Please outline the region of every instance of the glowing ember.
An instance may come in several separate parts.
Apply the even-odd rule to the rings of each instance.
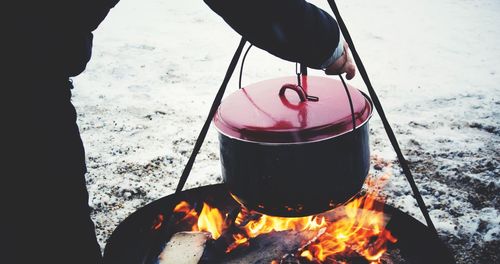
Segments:
[[[263,234],[282,231],[318,231],[323,227],[323,232],[313,241],[304,241],[303,247],[298,254],[303,258],[315,263],[334,261],[337,254],[349,252],[354,252],[372,263],[379,263],[379,259],[387,251],[387,242],[395,243],[397,239],[384,227],[388,220],[380,207],[380,203],[375,203],[376,199],[380,200],[379,190],[389,177],[389,172],[375,180],[369,177],[365,183],[369,190],[366,194],[349,202],[343,206],[322,214],[313,216],[294,218],[274,217],[251,212],[243,208],[234,221],[234,226],[240,231],[228,237],[232,240],[225,251],[229,253],[239,247],[249,245],[251,239]],[[209,231],[214,239],[219,238],[227,228],[226,217],[217,208],[213,208],[205,203],[199,215],[187,202],[181,202],[176,206],[174,211],[183,215],[182,222],[192,223],[192,231]],[[390,164],[387,171],[391,171]]]
[[[165,217],[161,214],[159,214],[155,220],[152,227],[154,230],[158,230],[161,226],[163,222],[164,218]]]
[[[243,245],[245,245],[245,246],[249,244],[248,240],[250,240],[247,237],[241,234],[235,234],[237,235],[233,235],[234,242],[228,246],[228,247],[225,252],[228,253],[237,248]]]

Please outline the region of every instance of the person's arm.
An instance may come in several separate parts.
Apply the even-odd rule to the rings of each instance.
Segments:
[[[204,0],[208,6],[218,14],[236,31],[254,45],[288,61],[299,62],[311,68],[320,69],[327,69],[333,67],[339,58],[348,58],[348,53],[343,51],[345,47],[336,21],[325,11],[303,0]],[[341,69],[335,68],[325,72],[331,73]]]

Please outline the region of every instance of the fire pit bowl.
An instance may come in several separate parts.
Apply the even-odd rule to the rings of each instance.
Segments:
[[[166,241],[168,232],[164,227],[168,225],[162,224],[158,216],[166,213],[167,208],[172,208],[178,201],[174,201],[174,197],[170,195],[155,201],[138,210],[125,219],[114,231],[108,241],[104,253],[104,264],[153,264],[157,262],[157,257]],[[385,204],[384,213],[390,215],[390,220],[386,227],[399,240],[394,244],[390,244],[389,248],[397,248],[404,259],[403,263],[412,263],[441,264],[454,263],[453,258],[445,245],[424,225],[412,217],[393,207]],[[232,199],[224,184],[216,184],[183,191],[179,196],[179,199],[187,201],[192,204],[207,202],[223,210],[230,210],[239,207],[239,204]]]

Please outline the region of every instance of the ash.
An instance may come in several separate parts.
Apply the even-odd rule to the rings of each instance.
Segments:
[[[351,0],[338,3],[353,38],[407,158],[441,238],[452,248],[458,263],[498,263],[500,243],[499,185],[500,103],[500,2],[495,0],[419,1],[382,0],[378,1]],[[121,1],[95,33],[94,55],[86,71],[74,80],[75,85],[73,101],[79,113],[79,125],[86,148],[88,169],[87,182],[90,194],[90,202],[101,246],[120,222],[137,209],[159,198],[172,193],[240,37],[200,0],[173,1],[150,0],[146,1]],[[276,58],[258,49],[252,49],[247,59],[243,76],[243,85],[266,79],[294,74],[295,65]],[[222,182],[218,157],[217,132],[212,128],[198,158],[186,188]],[[385,188],[389,203],[423,220],[403,174],[395,164],[394,174]],[[374,157],[372,173],[385,168],[375,159],[395,162],[395,155],[376,114],[370,122],[371,132],[371,149]],[[350,84],[366,91],[359,74]],[[237,78],[233,77],[228,87],[228,93],[237,89]],[[327,10],[327,1],[311,1]],[[310,75],[322,75],[322,72],[310,70]]]

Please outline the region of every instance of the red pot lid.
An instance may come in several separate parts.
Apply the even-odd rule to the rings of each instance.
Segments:
[[[233,93],[223,100],[214,117],[214,123],[219,132],[229,137],[247,141],[265,143],[293,143],[318,141],[338,136],[353,131],[352,116],[348,98],[342,83],[331,78],[311,76],[302,76],[302,89],[307,95],[318,97],[317,101],[306,100],[301,102],[298,92],[292,90],[294,85],[289,85],[287,89],[282,89],[284,84],[297,84],[297,77],[287,77],[268,80],[250,85]],[[356,127],[362,126],[370,117],[372,113],[372,107],[370,99],[354,87],[348,86],[352,101],[355,115]]]

